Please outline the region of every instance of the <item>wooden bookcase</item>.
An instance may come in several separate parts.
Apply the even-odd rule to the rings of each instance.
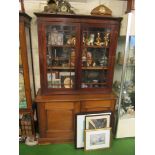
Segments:
[[[74,138],[74,124],[75,114],[81,112],[85,112],[109,110],[114,112],[115,108],[116,98],[112,91],[113,74],[115,59],[115,53],[117,44],[117,40],[119,33],[121,18],[83,15],[64,15],[58,14],[34,13],[37,17],[38,29],[40,72],[40,77],[41,87],[36,98],[38,109],[39,127],[41,140],[42,142],[49,141],[53,143],[58,142],[72,141]]]
[[[22,135],[29,136],[33,134],[34,134],[33,116],[32,105],[33,101],[35,97],[35,90],[34,79],[33,66],[32,55],[31,38],[31,34],[30,27],[31,17],[25,13],[19,12],[19,111],[20,115],[30,115],[29,119],[29,121],[31,116],[31,125],[29,122],[29,133],[28,130],[23,129],[23,133],[20,134]],[[27,124],[27,123],[23,124],[21,125],[23,126]]]

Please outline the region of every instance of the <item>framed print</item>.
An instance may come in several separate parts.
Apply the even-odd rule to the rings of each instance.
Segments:
[[[52,77],[51,73],[47,73],[47,79],[48,87],[50,88],[52,84]]]
[[[103,129],[87,130],[85,130],[85,141],[84,145],[85,143],[84,149],[87,151],[88,150],[103,149],[108,148],[110,147],[111,139],[111,128],[103,128]]]
[[[75,76],[75,72],[60,72],[59,74],[60,78],[62,76]]]
[[[56,28],[57,27],[54,27],[51,32],[51,33],[50,37],[49,37],[51,41],[51,45],[57,45],[58,41],[58,32]]]
[[[63,33],[58,33],[57,42],[58,45],[63,45]]]
[[[52,30],[50,36],[49,34],[49,38],[51,42],[50,41],[51,45],[63,45],[63,33],[58,32],[58,31],[55,26]]]
[[[24,4],[23,0],[19,0],[19,12],[20,12],[24,13],[25,11]]]
[[[111,117],[112,113],[111,111],[103,111],[101,112],[94,112],[82,113],[76,114],[76,119],[75,117],[76,122],[75,125],[76,123],[75,131],[75,135],[76,133],[75,138],[75,147],[78,148],[84,148],[84,138],[85,122],[85,117],[88,116],[95,116],[100,115],[98,116],[103,115],[110,115]]]
[[[99,115],[89,116],[85,116],[85,129],[97,129],[110,127],[110,115],[108,115],[102,114],[104,115]]]
[[[52,88],[61,88],[61,80],[59,79],[53,79],[52,82]]]
[[[74,76],[61,76],[61,82],[64,88],[73,88],[74,84]]]
[[[65,88],[73,88],[74,86],[75,76],[75,72],[60,72],[59,74],[61,81],[62,87]]]

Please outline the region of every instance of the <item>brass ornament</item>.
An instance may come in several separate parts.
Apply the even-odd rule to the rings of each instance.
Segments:
[[[110,39],[110,32],[106,32],[104,35],[104,40],[103,45],[106,47],[108,47]]]
[[[48,5],[44,7],[44,11],[42,11],[48,13],[63,14],[75,14],[75,12],[71,9],[73,8],[68,1],[64,0],[48,0],[47,4]]]
[[[112,12],[109,8],[104,5],[100,5],[96,7],[91,11],[91,15],[99,15],[112,16]]]
[[[58,12],[58,7],[56,3],[56,0],[48,0],[47,4],[48,5],[44,7],[44,12],[50,13],[54,13]]]
[[[94,43],[98,46],[101,46],[101,39],[99,31],[97,34],[96,42]]]

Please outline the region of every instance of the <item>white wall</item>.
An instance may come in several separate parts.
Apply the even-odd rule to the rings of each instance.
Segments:
[[[24,3],[25,8],[25,12],[31,16],[32,17],[31,26],[32,44],[33,57],[34,65],[35,82],[36,88],[36,90],[37,92],[39,87],[40,89],[40,80],[39,63],[38,46],[38,42],[37,29],[36,16],[32,13],[36,12],[40,12],[43,11],[44,6],[48,3],[47,2],[46,0],[25,0]],[[126,9],[126,5],[127,5],[126,1],[112,0],[86,0],[83,2],[75,2],[71,1],[70,3],[74,8],[74,12],[75,10],[76,14],[85,14],[89,15],[92,9],[96,7],[101,4],[103,4],[110,8],[112,10],[112,14],[113,16],[122,17],[125,13]],[[126,31],[126,21],[128,21],[124,18],[125,19],[122,25],[121,35],[125,35]]]

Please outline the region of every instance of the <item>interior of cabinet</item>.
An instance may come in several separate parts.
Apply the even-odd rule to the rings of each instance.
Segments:
[[[48,88],[71,88],[69,89],[75,88],[75,62],[77,53],[76,42],[75,37],[76,39],[76,33],[77,31],[75,26],[62,25],[58,24],[52,24],[54,25],[49,25],[46,27],[47,45],[47,55],[46,53],[47,59],[47,80]]]
[[[106,86],[107,84],[108,63],[109,54],[110,34],[110,29],[98,27],[94,27],[87,26],[83,28],[82,35],[83,40],[82,51],[81,62],[82,65],[81,88],[101,88]]]
[[[72,26],[65,26],[54,25],[50,26],[47,26],[47,32],[46,30],[47,40],[47,74],[48,88],[75,88],[75,71],[77,55],[76,38],[76,27]],[[91,87],[99,88],[103,87],[107,84],[107,80],[108,64],[109,51],[110,31],[104,28],[84,28],[82,35],[83,41],[82,50],[82,54],[80,60],[81,64],[77,64],[81,66],[82,70],[81,83],[80,88],[93,88]]]

